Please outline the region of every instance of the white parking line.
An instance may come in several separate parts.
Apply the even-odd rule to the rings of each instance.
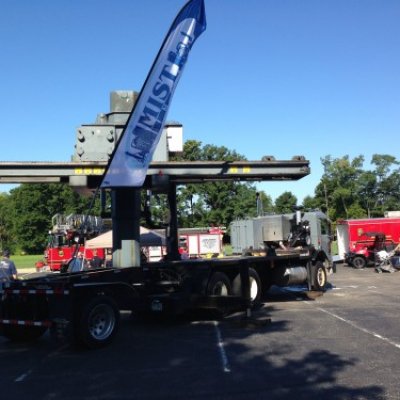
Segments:
[[[57,349],[50,353],[45,357],[45,359],[52,358],[57,356],[71,345],[69,343],[65,343],[61,345]]]
[[[63,344],[55,350],[48,354],[41,360],[37,364],[42,364],[51,358],[58,356],[61,352],[69,346],[69,344]],[[23,373],[16,378],[15,378],[14,382],[22,382],[34,371],[31,369],[24,373]]]
[[[232,372],[231,371],[228,358],[225,349],[224,344],[218,322],[214,320],[214,325],[217,338],[217,344],[220,354],[222,365],[223,372],[228,373]]]
[[[230,373],[231,371],[230,365],[227,354],[225,348],[224,342],[222,336],[221,330],[220,330],[218,321],[195,321],[190,324],[195,325],[200,325],[205,324],[209,325],[210,323],[214,326],[215,334],[216,332],[217,346],[218,348],[221,361],[222,370],[226,373]]]
[[[22,374],[13,381],[15,382],[21,382],[25,380],[25,378],[29,376],[32,372],[32,370],[31,370],[27,371],[28,372]]]
[[[333,287],[332,290],[341,290],[350,288],[352,289],[356,289],[360,286],[354,285],[350,285],[346,286],[338,287]]]
[[[316,307],[310,302],[304,302],[318,310],[327,314],[351,326],[356,329],[374,337],[383,341],[399,349],[400,349],[400,344],[393,341],[375,332],[359,326],[355,323],[351,321],[337,315],[332,312],[331,312],[320,307]]]

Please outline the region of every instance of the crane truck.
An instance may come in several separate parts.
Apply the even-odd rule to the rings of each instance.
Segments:
[[[299,273],[308,290],[321,291],[327,286],[327,274],[331,269],[329,257],[325,257],[318,244],[303,242],[309,229],[303,221],[289,222],[291,238],[283,251],[267,241],[263,252],[245,252],[222,258],[183,259],[179,251],[179,238],[177,200],[177,188],[188,183],[230,181],[241,182],[298,180],[310,174],[309,162],[302,156],[295,156],[289,160],[277,160],[270,156],[254,161],[170,161],[165,158],[166,149],[172,147],[167,140],[160,139],[164,149],[160,158],[153,157],[142,188],[120,188],[110,189],[113,241],[112,266],[75,272],[42,272],[28,278],[4,283],[1,288],[0,311],[0,334],[12,340],[30,340],[41,337],[48,331],[57,338],[66,338],[92,349],[108,345],[117,335],[121,311],[146,312],[158,314],[180,313],[200,308],[215,309],[224,312],[231,310],[242,310],[248,313],[252,306],[257,306],[271,285],[288,285],[299,281]],[[90,162],[105,170],[104,154],[109,154],[110,132],[121,132],[128,118],[129,110],[121,111],[121,105],[126,106],[127,92],[111,94],[111,113],[101,115],[93,126],[85,125],[77,130],[77,152],[72,163],[77,173],[70,177],[69,184],[86,192],[99,187],[103,176],[91,173],[93,169],[76,166]],[[146,210],[140,210],[142,191],[167,194],[169,209],[169,219],[167,247],[168,255],[158,262],[146,262],[140,255],[140,219]],[[179,131],[181,127],[175,125],[166,127],[165,138]],[[52,170],[43,172],[43,183],[47,180]],[[32,172],[29,162],[26,169],[27,176]],[[124,258],[127,253],[135,258]],[[41,181],[36,175],[33,182]],[[22,176],[21,181],[26,182],[26,177]],[[94,159],[88,160],[88,154]]]
[[[180,259],[178,251],[166,260],[150,263],[142,262],[140,266],[103,268],[73,273],[44,273],[30,279],[8,282],[3,285],[0,306],[0,330],[2,335],[12,340],[32,340],[40,337],[48,330],[58,338],[68,338],[88,348],[97,348],[109,344],[117,334],[121,310],[156,313],[180,313],[200,308],[210,308],[225,312],[231,310],[245,310],[260,303],[265,292],[272,284],[283,286],[299,282],[299,274],[310,290],[323,291],[327,283],[327,272],[332,267],[328,260],[318,248],[309,243],[305,246],[287,246],[285,250],[269,248],[262,254],[248,252],[223,258],[199,259]],[[295,161],[279,161],[281,165],[291,166],[295,169],[301,165],[302,172],[291,176],[286,171],[286,179],[304,174],[304,167],[308,165],[307,160]],[[304,223],[294,223],[289,233],[300,239],[299,231],[306,232]],[[177,221],[177,213],[171,212],[171,220]],[[262,173],[259,177],[270,178],[272,174]],[[176,185],[172,184],[172,188],[176,191]],[[172,212],[177,204],[172,204]]]
[[[174,162],[154,159],[156,145],[161,143],[160,139],[169,105],[181,72],[194,42],[206,26],[203,0],[189,0],[174,21],[152,67],[129,118],[124,118],[120,111],[99,117],[97,125],[78,128],[75,160],[84,161],[82,157],[99,157],[97,166],[111,154],[105,173],[101,176],[73,176],[70,182],[76,186],[85,181],[86,188],[98,187],[111,192],[113,243],[112,266],[93,270],[47,274],[30,279],[8,282],[3,285],[0,303],[0,333],[11,340],[30,340],[40,337],[48,330],[57,337],[69,338],[89,348],[97,348],[109,344],[117,334],[121,310],[158,313],[183,312],[198,308],[212,308],[224,311],[243,309],[247,312],[261,300],[262,291],[274,282],[272,271],[282,270],[289,274],[298,266],[303,266],[307,274],[307,283],[310,290],[322,290],[326,284],[326,265],[312,248],[299,249],[295,247],[282,254],[278,252],[210,259],[181,259],[179,252],[177,205],[177,187],[182,184],[209,181],[244,181],[297,180],[309,174],[309,163],[301,155],[285,161],[279,161],[268,157],[260,161],[232,161]],[[156,190],[167,194],[170,211],[167,246],[168,258],[158,262],[148,263],[140,259],[141,190]],[[121,102],[125,108],[131,102],[125,92]],[[105,151],[98,155],[101,143],[105,144]],[[121,136],[117,137],[122,126]]]
[[[118,188],[110,190],[113,240],[112,266],[75,272],[43,272],[29,278],[5,283],[1,287],[0,314],[0,334],[12,340],[32,340],[40,337],[48,331],[55,337],[69,339],[88,348],[98,348],[109,344],[117,334],[121,311],[145,312],[159,314],[180,313],[200,308],[215,309],[224,313],[230,310],[243,310],[248,314],[252,306],[257,306],[271,285],[287,285],[299,282],[298,274],[309,291],[323,291],[327,284],[327,274],[332,268],[330,260],[315,243],[299,245],[309,230],[304,221],[290,222],[291,239],[283,251],[267,241],[263,252],[245,252],[222,258],[210,258],[184,259],[179,252],[179,234],[177,213],[177,187],[190,183],[229,181],[241,182],[298,180],[310,174],[309,162],[302,156],[295,156],[289,160],[277,160],[270,156],[254,161],[167,161],[163,150],[160,158],[153,158],[142,188]],[[70,177],[70,185],[87,192],[99,187],[102,175],[90,174],[92,169],[76,167],[77,163],[93,162],[104,170],[103,152],[109,154],[109,132],[121,132],[129,114],[129,110],[114,112],[113,104],[126,106],[126,92],[111,94],[112,112],[101,115],[94,126],[84,125],[77,131],[77,152],[72,163],[78,174]],[[147,262],[139,255],[140,243],[141,191],[166,193],[169,206],[169,219],[167,247],[168,255],[158,262]],[[166,127],[165,138],[170,136],[182,127]],[[124,247],[135,256],[134,260],[124,258]],[[164,149],[172,147],[167,140],[160,139]],[[29,162],[26,169],[27,176],[32,172]],[[48,172],[44,170],[43,183],[48,179]],[[84,157],[88,154],[96,158],[91,161]],[[35,176],[34,182],[40,182],[39,176]],[[132,241],[138,244],[136,253]]]

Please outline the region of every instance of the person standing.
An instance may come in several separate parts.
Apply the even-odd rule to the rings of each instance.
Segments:
[[[67,272],[78,272],[84,270],[85,265],[85,261],[83,255],[83,253],[79,251],[76,256],[76,257],[73,258],[69,264]]]
[[[0,262],[0,281],[5,282],[7,282],[11,280],[16,280],[17,278],[17,270],[15,264],[11,259],[10,261],[10,251],[8,250],[4,250],[2,254],[3,256]]]
[[[97,249],[94,249],[93,252],[93,256],[91,260],[90,261],[90,268],[93,269],[97,269],[103,267],[104,260],[98,256],[98,254]]]

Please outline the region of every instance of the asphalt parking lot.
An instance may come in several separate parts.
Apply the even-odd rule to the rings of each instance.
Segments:
[[[65,344],[54,343],[47,335],[35,343],[27,345],[13,344],[0,337],[0,383],[6,399],[28,398],[33,399],[297,399],[400,399],[400,342],[399,295],[400,272],[376,274],[373,269],[357,270],[339,264],[337,274],[330,276],[331,288],[322,296],[310,301],[300,291],[274,289],[267,295],[265,305],[252,315],[261,322],[271,318],[271,324],[240,324],[240,315],[234,315],[222,320],[215,320],[209,315],[166,321],[146,321],[132,319],[128,314],[124,315],[119,333],[114,343],[105,349],[93,351],[80,351]]]

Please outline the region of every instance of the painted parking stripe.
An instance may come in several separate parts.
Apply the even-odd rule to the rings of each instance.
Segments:
[[[25,380],[32,372],[32,370],[31,370],[27,371],[28,372],[22,374],[13,381],[15,382],[21,382]]]
[[[304,302],[307,304],[312,307],[333,317],[351,326],[356,329],[374,337],[383,341],[399,349],[400,349],[400,344],[395,342],[390,339],[383,336],[375,332],[362,327],[353,322],[342,317],[332,312],[327,310],[320,307],[315,307],[312,303],[308,302]]]
[[[217,346],[221,362],[222,371],[226,373],[230,373],[231,369],[227,353],[225,349],[225,345],[219,325],[218,321],[195,321],[190,324],[195,325],[208,325],[212,324],[214,327],[214,329],[216,337]]]
[[[217,345],[219,350],[222,366],[223,372],[228,373],[232,372],[231,371],[229,362],[226,351],[225,350],[224,342],[222,338],[222,334],[220,329],[219,326],[218,321],[214,321],[214,325],[217,339]]]
[[[42,364],[47,361],[46,360],[59,356],[62,351],[69,347],[69,344],[63,344],[55,350],[45,356],[38,364]],[[14,380],[15,383],[19,383],[24,381],[33,373],[33,369],[31,369],[23,373],[16,378]]]

